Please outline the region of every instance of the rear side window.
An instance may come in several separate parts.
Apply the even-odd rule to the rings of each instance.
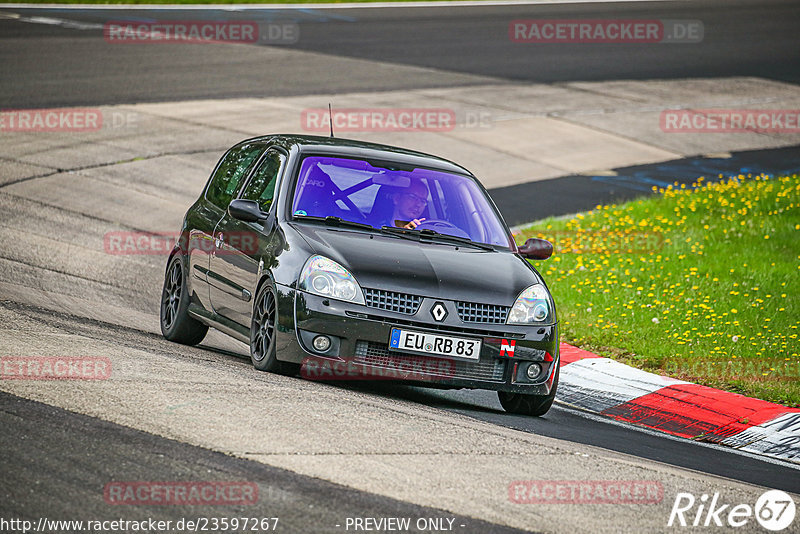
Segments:
[[[285,160],[285,156],[274,150],[269,150],[258,168],[254,173],[252,178],[245,188],[241,196],[244,199],[257,201],[262,211],[268,212],[273,200],[276,181]]]
[[[260,144],[247,144],[232,148],[224,157],[211,180],[206,195],[207,200],[224,210],[229,204],[240,183],[247,174],[258,157],[264,151],[265,145]]]

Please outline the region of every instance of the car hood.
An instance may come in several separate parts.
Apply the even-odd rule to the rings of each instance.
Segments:
[[[334,260],[350,271],[362,287],[410,293],[428,297],[505,305],[510,306],[522,290],[541,280],[526,260],[508,251],[492,252],[466,246],[456,246],[451,244],[420,242],[386,235],[306,224],[293,224],[315,253]]]

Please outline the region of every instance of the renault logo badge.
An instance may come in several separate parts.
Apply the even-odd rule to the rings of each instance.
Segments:
[[[437,322],[441,322],[447,317],[448,313],[443,303],[441,302],[436,302],[431,309],[431,315]]]

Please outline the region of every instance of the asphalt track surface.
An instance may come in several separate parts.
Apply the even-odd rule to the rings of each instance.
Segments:
[[[749,75],[800,83],[800,35],[796,30],[800,7],[796,2],[748,2],[676,2],[572,5],[324,11],[312,7],[301,14],[292,11],[248,13],[248,17],[300,22],[303,38],[293,48],[326,54],[440,69],[436,77],[371,79],[368,71],[355,76],[327,71],[324,58],[300,70],[288,65],[264,65],[248,57],[248,47],[186,48],[111,51],[92,31],[0,19],[0,100],[5,108],[111,104],[241,96],[265,96],[477,84],[484,79],[544,82]],[[298,529],[312,521],[319,530],[347,516],[432,516],[445,513],[358,491],[194,447],[2,393],[0,403],[2,459],[0,463],[3,516],[38,517],[45,511],[70,515],[79,500],[94,519],[109,513],[96,492],[108,479],[182,479],[244,476],[258,482],[271,512]],[[457,412],[494,424],[594,446],[762,486],[800,492],[800,478],[796,469],[716,447],[706,447],[587,417],[558,405],[543,419],[527,419],[503,413],[493,393],[431,390],[400,386],[340,386]],[[542,54],[507,41],[508,20],[534,18],[650,18],[703,20],[705,41],[692,50],[683,45],[585,47],[578,45],[557,45]],[[515,203],[541,203],[541,213],[558,204],[557,215],[645,193],[649,185],[637,178],[642,171],[653,176],[657,166],[642,168],[617,169],[617,178],[576,176],[491,191],[512,224],[517,224]],[[749,169],[771,172],[800,168],[798,148],[755,153],[739,153],[723,161],[678,161],[658,166],[665,180],[681,179],[680,168]],[[59,11],[47,15],[92,22],[116,19],[130,14]],[[512,530],[464,518],[465,532]],[[141,18],[198,18],[184,13],[140,13]],[[565,182],[582,193],[569,199],[557,197]],[[34,486],[48,488],[34,499],[22,489]],[[203,18],[234,17],[220,12],[206,12]],[[148,510],[129,510],[132,517],[146,517]],[[191,510],[205,516],[213,511]]]
[[[507,414],[501,408],[494,393],[483,391],[450,391],[416,388],[400,385],[389,387],[382,385],[378,387],[361,386],[373,393],[407,399],[453,411],[481,420],[519,430],[621,452],[643,458],[754,484],[797,493],[800,488],[800,477],[795,469],[769,463],[752,456],[743,456],[721,447],[707,447],[681,439],[670,439],[659,433],[638,431],[632,437],[630,425],[612,423],[599,417],[588,418],[585,413],[557,404],[542,418],[532,418]]]
[[[5,109],[33,107],[99,105],[209,98],[260,97],[411,88],[450,87],[480,83],[527,82],[561,83],[583,80],[756,76],[791,82],[800,82],[800,35],[795,28],[800,16],[800,3],[778,0],[763,2],[739,1],[645,2],[457,7],[323,9],[310,6],[304,9],[192,10],[160,10],[0,9],[0,101]],[[736,152],[732,158],[691,158],[615,170],[618,176],[569,176],[490,190],[510,226],[528,222],[527,213],[535,212],[541,217],[564,215],[634,198],[676,181],[689,184],[698,176],[800,171],[800,146],[773,150]],[[105,21],[244,20],[266,24],[297,23],[301,35],[296,43],[269,48],[314,52],[299,64],[262,57],[248,45],[179,45],[107,44],[101,37]],[[705,30],[701,44],[557,44],[535,45],[511,43],[507,26],[512,19],[653,19],[701,21]],[[430,71],[375,72],[369,68],[343,69],[335,61],[342,57],[435,69]],[[34,23],[2,18],[3,12],[28,17],[49,17],[50,23]]]
[[[607,3],[466,7],[428,7],[393,9],[277,9],[240,11],[52,10],[0,9],[26,16],[43,16],[99,25],[100,29],[77,30],[56,24],[32,24],[0,19],[3,46],[0,50],[0,100],[5,108],[99,105],[206,98],[257,97],[429,87],[449,87],[491,81],[555,83],[588,80],[753,76],[792,82],[800,82],[800,35],[796,30],[800,5],[792,1],[700,1],[688,2]],[[196,20],[200,19],[298,23],[301,37],[285,49],[322,53],[301,65],[283,62],[267,62],[256,52],[247,48],[200,45],[180,46],[126,44],[110,45],[101,40],[102,24],[110,20]],[[704,26],[704,40],[698,44],[563,44],[531,45],[510,42],[508,31],[511,20],[539,18],[570,19],[636,19],[699,20]],[[324,56],[343,57],[436,69],[410,76],[404,73],[378,75],[369,69],[342,72]]]
[[[38,518],[108,521],[123,518],[129,521],[157,520],[177,522],[182,519],[215,518],[278,518],[278,532],[319,532],[342,532],[348,517],[450,518],[459,532],[480,534],[488,532],[513,533],[522,531],[370,494],[251,461],[239,459],[32,401],[0,392],[0,422],[4,430],[0,435],[0,472],[4,473],[0,484],[0,516],[38,522]],[[188,506],[153,506],[144,504],[108,506],[102,489],[112,480],[247,481],[258,485],[257,502],[253,504]]]
[[[729,176],[786,175],[800,172],[800,146],[782,148],[734,152],[723,157],[703,156],[679,159],[660,163],[634,166],[614,169],[615,175],[609,176],[574,175],[491,189],[490,194],[500,209],[507,223],[512,226],[529,222],[529,213],[538,213],[542,218],[562,216],[593,209],[598,205],[607,205],[634,199],[652,193],[652,187],[665,188],[676,183],[690,185],[699,177],[715,178],[720,175]]]

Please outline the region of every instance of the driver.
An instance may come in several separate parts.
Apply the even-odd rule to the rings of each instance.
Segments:
[[[394,210],[391,220],[392,225],[408,229],[414,229],[425,221],[425,218],[420,218],[427,206],[427,200],[429,192],[427,187],[419,177],[413,177],[408,187],[394,194],[392,198]]]

